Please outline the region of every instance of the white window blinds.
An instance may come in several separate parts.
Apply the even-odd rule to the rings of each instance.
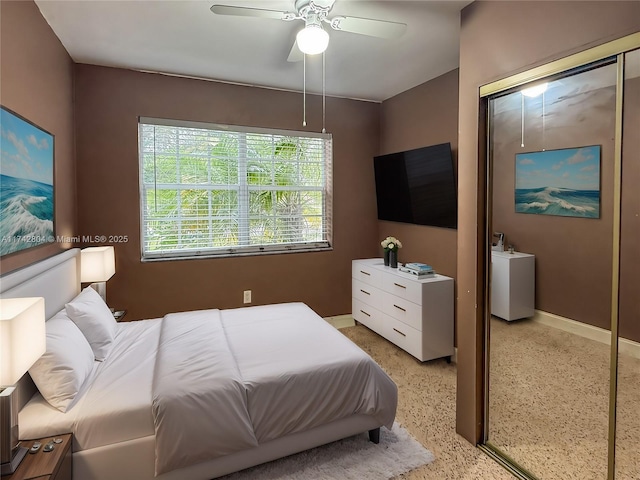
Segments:
[[[327,249],[331,243],[331,187],[332,139],[330,135],[155,119],[139,118],[139,150],[141,199],[142,259],[161,259],[203,256],[222,256]]]

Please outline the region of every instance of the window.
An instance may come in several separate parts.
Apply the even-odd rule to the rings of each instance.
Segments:
[[[185,258],[203,256],[224,256],[329,249],[331,240],[331,185],[332,139],[330,135],[144,118],[139,119],[139,149],[141,200],[142,259]]]

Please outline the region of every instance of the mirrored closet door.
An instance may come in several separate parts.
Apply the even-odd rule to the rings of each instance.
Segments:
[[[587,55],[522,76],[509,87],[506,82],[485,95],[487,115],[487,240],[490,250],[486,266],[485,449],[522,479],[640,479],[640,348],[640,301],[640,53],[630,50],[591,58]]]
[[[625,54],[624,82],[621,205],[620,252],[620,304],[618,356],[617,405],[616,414],[615,475],[616,480],[640,480],[640,49]]]

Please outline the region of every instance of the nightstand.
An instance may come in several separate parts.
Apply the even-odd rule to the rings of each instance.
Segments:
[[[32,479],[43,480],[72,480],[72,451],[71,447],[72,439],[72,434],[63,434],[58,436],[20,442],[22,447],[30,448],[38,440],[42,445],[36,454],[27,453],[25,457],[15,472],[11,475],[7,476],[3,476],[3,480],[28,480]],[[53,451],[47,452],[43,451],[45,445],[54,438],[61,438],[63,443],[55,444]]]

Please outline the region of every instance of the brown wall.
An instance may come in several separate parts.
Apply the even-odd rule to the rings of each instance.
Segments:
[[[382,102],[380,122],[380,155],[443,143],[450,142],[455,162],[457,156],[458,136],[458,69],[450,72]],[[455,278],[456,270],[457,231],[453,229],[441,228],[384,221],[378,221],[378,237],[380,241],[388,236],[394,236],[402,242],[403,247],[399,252],[399,262],[418,261],[432,265],[438,273]]]
[[[73,62],[32,1],[1,1],[0,6],[0,103],[6,107],[54,135],[54,175],[55,229],[58,236],[73,236],[76,230],[76,210],[73,116]],[[6,273],[55,254],[71,245],[55,243],[32,248],[1,257],[0,273]]]
[[[482,1],[473,3],[463,10],[461,21],[459,123],[459,145],[458,156],[459,178],[458,273],[458,301],[457,305],[458,335],[457,431],[472,443],[480,442],[482,423],[482,314],[484,307],[482,274],[484,259],[483,207],[484,191],[482,166],[484,162],[479,132],[482,116],[478,94],[480,86],[488,83],[608,41],[640,30],[640,2],[544,2],[544,8],[536,1],[504,2]]]
[[[253,305],[302,300],[323,316],[345,314],[351,312],[351,260],[378,255],[375,191],[371,159],[377,152],[379,132],[379,104],[331,98],[327,98],[327,131],[333,135],[334,249],[329,252],[289,254],[142,263],[140,259],[140,237],[137,134],[137,117],[144,116],[283,129],[301,130],[302,95],[293,93],[85,65],[76,65],[76,95],[79,231],[80,235],[128,235],[128,243],[116,244],[116,273],[107,285],[108,301],[111,306],[130,310],[127,319],[151,318],[168,312],[204,308],[230,308],[242,306],[243,290],[252,290]],[[320,131],[321,103],[319,97],[310,97],[307,106],[309,131]]]
[[[514,244],[517,250],[535,255],[536,276],[535,295],[535,308],[539,310],[606,329],[611,327],[611,290],[613,243],[614,148],[616,96],[615,89],[616,65],[607,65],[595,71],[587,72],[551,83],[545,97],[546,106],[544,132],[542,125],[542,96],[525,102],[524,132],[525,146],[521,148],[522,134],[521,107],[522,97],[519,91],[494,101],[500,104],[499,112],[492,116],[493,194],[492,223],[494,231],[505,232],[507,245]],[[598,144],[601,150],[600,169],[600,218],[586,218],[516,213],[514,204],[515,176],[515,154],[578,147]],[[604,80],[596,87],[595,76]]]
[[[552,83],[546,99],[545,127],[542,135],[541,108],[534,105],[525,115],[525,149],[521,148],[521,98],[519,93],[500,97],[500,113],[492,116],[493,156],[493,200],[492,217],[494,230],[505,232],[507,244],[516,244],[517,250],[536,254],[536,309],[562,316],[609,330],[611,322],[611,288],[613,249],[614,155],[616,93],[616,65],[608,65],[602,68]],[[600,218],[592,219],[521,214],[514,211],[515,166],[514,158],[516,153],[574,147],[582,145],[601,145],[600,187]],[[640,77],[625,81],[624,125],[621,234],[622,252],[620,279],[620,336],[640,342],[640,297],[635,293],[640,290],[640,192],[637,187],[640,183],[640,103],[639,99]],[[596,86],[594,75],[609,80]],[[569,91],[581,93],[573,95],[565,95]],[[553,93],[554,87],[561,91]]]

